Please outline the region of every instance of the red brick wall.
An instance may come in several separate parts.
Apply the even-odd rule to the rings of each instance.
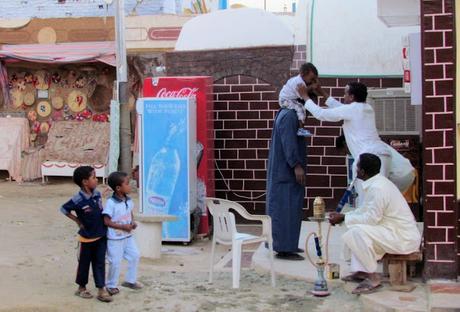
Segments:
[[[457,247],[456,230],[458,226],[458,215],[455,197],[455,135],[454,96],[455,84],[454,57],[453,8],[454,0],[421,0],[422,24],[422,30],[424,95],[423,110],[424,180],[425,197],[424,202],[425,236],[425,278],[456,278],[460,271]]]
[[[220,169],[232,192],[229,192],[219,172],[216,170],[216,196],[238,201],[252,213],[265,213],[265,197],[263,196],[255,200],[249,200],[238,197],[234,193],[247,197],[257,197],[265,194],[266,180],[266,165],[268,157],[268,150],[274,116],[278,108],[278,95],[276,88],[259,79],[246,76],[233,76],[215,81],[214,87],[215,99],[215,158]],[[335,138],[340,135],[341,123],[320,122],[311,117],[307,121],[307,126],[314,136],[308,139],[308,157],[306,203],[306,215],[311,215],[310,210],[314,197],[323,196],[329,209],[334,209],[346,186],[346,178],[345,155],[337,153],[335,149]],[[322,80],[322,84],[328,89],[331,94],[338,97],[343,95],[343,89],[348,82],[357,78],[328,78]],[[401,87],[403,81],[398,78],[367,78],[359,80],[371,87]]]
[[[296,45],[294,49],[293,61],[291,65],[291,72],[297,72],[301,65],[305,62],[306,58],[306,45]]]

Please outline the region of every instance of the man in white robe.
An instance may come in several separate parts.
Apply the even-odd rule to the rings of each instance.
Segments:
[[[351,270],[353,274],[344,278],[348,281],[360,281],[360,283],[352,293],[359,294],[374,292],[381,284],[380,274],[376,273],[377,263],[386,253],[397,254],[409,254],[420,249],[421,235],[417,228],[415,219],[406,201],[397,187],[389,180],[380,174],[381,161],[377,155],[364,153],[359,156],[357,167],[357,177],[363,181],[364,198],[363,204],[353,211],[344,214],[340,213],[330,213],[330,224],[335,225],[344,222],[348,229],[342,238],[346,248],[351,254]]]
[[[359,82],[351,82],[346,85],[344,92],[344,104],[330,96],[320,85],[316,80],[316,92],[323,97],[328,108],[323,108],[313,102],[309,97],[308,90],[305,86],[299,85],[297,91],[306,102],[305,107],[317,120],[334,122],[343,121],[343,131],[348,149],[356,161],[361,153],[370,153],[378,155],[381,161],[381,166],[380,173],[385,176],[396,181],[398,186],[408,188],[414,179],[413,169],[409,161],[403,157],[392,148],[381,140],[378,133],[375,121],[375,114],[374,110],[370,104],[366,103],[368,93],[367,86]],[[362,204],[363,198],[363,192],[361,184],[359,180],[355,185],[358,196],[357,200],[358,204]],[[356,166],[353,164],[353,177],[356,177]],[[400,166],[409,164],[409,166]]]

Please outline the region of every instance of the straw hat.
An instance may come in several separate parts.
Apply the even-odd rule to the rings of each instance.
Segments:
[[[29,111],[27,115],[28,119],[32,122],[36,121],[37,117],[37,115],[36,111],[32,110],[30,111]]]
[[[86,96],[83,92],[75,90],[69,94],[67,101],[67,104],[72,111],[77,113],[83,111],[87,106],[87,98]]]
[[[42,117],[46,117],[50,115],[52,108],[51,110],[51,105],[46,101],[42,101],[38,103],[37,108],[37,114]]]
[[[37,71],[35,74],[34,81],[34,85],[36,89],[43,90],[48,90],[49,86],[49,79],[48,74],[44,71]]]
[[[24,91],[26,88],[26,84],[25,80],[21,79],[19,80],[18,80],[16,88],[17,87],[20,91]]]
[[[42,122],[40,126],[40,133],[44,133],[42,134],[48,133],[50,126],[48,122]]]
[[[58,110],[62,109],[64,105],[64,101],[62,97],[58,96],[56,96],[51,99],[51,103],[53,108]]]
[[[34,92],[27,92],[24,96],[24,104],[28,106],[32,106],[35,102],[35,96]]]
[[[16,89],[10,91],[11,97],[11,102],[14,108],[19,108],[24,102],[24,95],[20,90]]]

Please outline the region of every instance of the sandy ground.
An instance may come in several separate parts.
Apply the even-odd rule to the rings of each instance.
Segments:
[[[238,291],[231,288],[231,273],[228,268],[220,269],[215,276],[215,282],[211,285],[207,283],[207,276],[210,242],[206,240],[197,241],[188,246],[176,245],[166,245],[166,251],[161,260],[152,260],[142,259],[139,270],[139,280],[146,286],[140,291],[134,291],[122,288],[120,294],[114,297],[114,302],[108,304],[99,302],[95,299],[85,300],[72,295],[76,288],[74,281],[77,257],[75,234],[76,226],[57,211],[60,205],[71,197],[76,189],[69,178],[50,179],[50,184],[43,186],[38,183],[27,183],[20,186],[13,182],[6,182],[3,178],[0,183],[0,290],[0,311],[46,312],[63,311],[264,311],[336,311],[338,306],[340,311],[358,311],[362,308],[356,297],[348,294],[341,288],[332,288],[333,296],[323,299],[313,297],[307,292],[314,287],[306,282],[277,277],[277,288],[270,287],[268,275],[244,268],[241,278],[241,287]],[[218,256],[222,258],[229,250],[224,246],[218,246]],[[94,285],[91,278],[88,287],[95,295]]]

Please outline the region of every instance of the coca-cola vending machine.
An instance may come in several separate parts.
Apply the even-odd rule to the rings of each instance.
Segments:
[[[205,202],[205,196],[213,197],[215,192],[214,181],[214,163],[213,132],[214,128],[213,123],[213,101],[212,86],[213,82],[212,77],[202,76],[191,76],[189,77],[167,77],[147,78],[144,80],[143,93],[143,97],[168,98],[187,98],[192,97],[196,98],[196,123],[197,127],[196,132],[197,141],[196,145],[197,169],[197,205],[200,210],[201,215],[200,220],[200,225],[198,229],[198,234],[205,235],[209,234],[208,215]]]

